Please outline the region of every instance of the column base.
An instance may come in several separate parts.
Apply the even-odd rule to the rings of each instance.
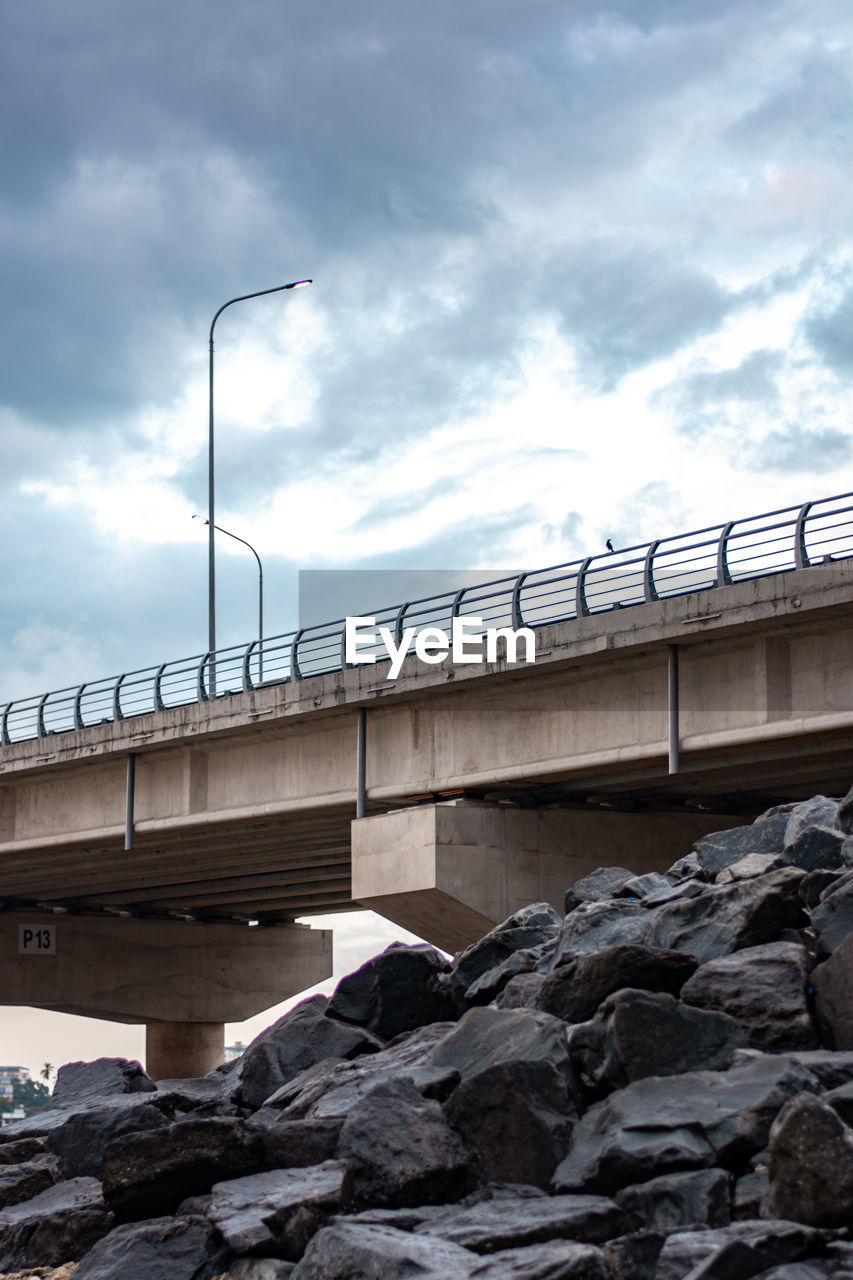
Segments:
[[[146,1072],[155,1080],[202,1077],[224,1061],[224,1024],[217,1022],[181,1022],[153,1021],[146,1025]]]

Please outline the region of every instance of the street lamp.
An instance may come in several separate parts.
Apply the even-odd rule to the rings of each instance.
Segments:
[[[258,666],[259,682],[263,681],[263,651],[262,647],[263,637],[263,571],[260,556],[254,547],[246,540],[232,533],[221,526],[215,524],[214,529],[239,542],[250,550],[254,556],[258,565],[259,581],[258,604]],[[210,521],[195,513],[191,518],[203,520],[204,525],[210,525]]]
[[[238,302],[281,291],[290,290],[312,284],[312,279],[304,279],[233,298],[221,306],[214,315],[210,326],[209,347],[209,497],[208,508],[209,542],[208,546],[209,576],[209,681],[211,697],[216,695],[215,678],[216,623],[215,618],[215,560],[214,459],[214,328],[219,317],[225,309]]]

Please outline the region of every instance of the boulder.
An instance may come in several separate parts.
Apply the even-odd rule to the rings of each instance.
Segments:
[[[460,1009],[464,1008],[464,993],[485,973],[503,963],[513,952],[537,947],[555,938],[562,923],[562,917],[548,904],[543,902],[530,905],[509,917],[479,940],[463,950],[455,958],[447,978],[448,989],[453,995]]]
[[[384,1041],[422,1026],[454,1017],[454,1001],[438,982],[439,976],[448,972],[451,966],[438,951],[426,944],[406,945],[395,941],[380,954],[340,981],[325,1010],[325,1015],[366,1029]],[[350,1054],[336,1054],[345,1058]]]
[[[567,1240],[555,1240],[544,1244],[500,1251],[475,1263],[469,1272],[472,1280],[564,1280],[613,1280],[602,1251],[594,1246]]]
[[[775,940],[782,929],[798,927],[805,918],[798,893],[802,873],[794,868],[784,868],[764,876],[727,885],[709,887],[701,895],[664,905],[650,912],[651,919],[645,940],[649,945],[674,949],[693,955],[701,963],[752,946]]]
[[[700,1170],[663,1175],[641,1184],[629,1186],[617,1192],[614,1197],[615,1202],[641,1222],[644,1230],[664,1235],[691,1226],[723,1227],[731,1221],[731,1205],[730,1176],[722,1169],[704,1169]]]
[[[546,973],[531,972],[518,974],[509,980],[495,1000],[496,1007],[503,1009],[536,1008],[539,994],[548,976]]]
[[[85,1257],[75,1273],[75,1280],[182,1280],[209,1280],[221,1273],[229,1255],[210,1223],[203,1216],[155,1218],[141,1223],[118,1226],[98,1241]]]
[[[80,1258],[114,1226],[114,1219],[104,1202],[100,1182],[90,1178],[76,1178],[58,1183],[31,1199],[0,1210],[0,1272],[13,1271],[24,1268],[54,1267]]]
[[[291,1261],[299,1259],[312,1236],[334,1215],[347,1210],[352,1202],[352,1177],[348,1164],[340,1161],[328,1161],[319,1165],[303,1168],[270,1171],[218,1183],[213,1187],[208,1215],[234,1254],[274,1254]]]
[[[812,927],[817,935],[819,953],[824,956],[832,954],[853,930],[853,871],[845,873],[825,889],[821,895],[819,903],[810,913]]]
[[[334,1158],[344,1121],[344,1117],[333,1117],[304,1120],[287,1120],[279,1112],[271,1122],[260,1125],[259,1130],[264,1167],[268,1169],[278,1168],[305,1167]],[[250,1129],[255,1127],[254,1123],[261,1113],[256,1113],[248,1121]]]
[[[715,877],[715,883],[720,884],[732,883],[738,880],[750,879],[784,865],[782,855],[776,854],[770,854],[752,853],[725,867]]]
[[[4,1135],[7,1130],[0,1130],[0,1167],[11,1165],[28,1161],[46,1152],[46,1148],[44,1137],[30,1137],[4,1142]]]
[[[661,1234],[647,1231],[637,1231],[618,1238],[605,1244],[602,1248],[602,1252],[607,1270],[608,1280],[655,1280],[656,1265],[662,1246],[664,1238]]]
[[[536,1005],[539,1009],[571,1023],[585,1022],[592,1017],[603,1000],[615,992],[628,987],[677,995],[698,964],[693,958],[682,953],[635,944],[608,947],[594,954],[577,956],[552,971],[542,984]]]
[[[693,851],[700,867],[707,873],[715,876],[724,868],[751,854],[781,854],[785,847],[788,822],[792,806],[778,806],[761,815],[751,824],[709,834],[696,842]]]
[[[467,990],[464,997],[466,1005],[471,1006],[488,1004],[496,998],[513,977],[536,971],[544,973],[550,968],[556,946],[556,938],[532,948],[521,949],[511,953],[503,962],[483,973]]]
[[[752,1047],[776,1051],[817,1048],[817,1035],[809,1010],[807,996],[812,960],[805,948],[790,942],[771,942],[738,951],[702,964],[681,991],[681,1001],[690,1006],[726,1013],[747,1029]]]
[[[566,916],[582,903],[597,902],[614,898],[623,885],[635,878],[635,873],[625,868],[615,866],[599,868],[577,881],[564,894],[564,912]]]
[[[672,995],[628,989],[607,996],[591,1021],[572,1027],[569,1034],[569,1052],[574,1075],[582,1090],[581,1099],[583,1105],[630,1082],[649,1076],[666,1076],[702,1068],[719,1069],[729,1065],[735,1050],[746,1045],[746,1034],[733,1019],[722,1013],[701,1011],[682,1004]]]
[[[410,1081],[398,1080],[380,1083],[352,1109],[343,1126],[337,1150],[338,1158],[350,1161],[353,1175],[353,1196],[356,1203],[373,1206],[399,1206],[453,1202],[470,1190],[475,1180],[473,1165],[458,1137],[451,1129],[439,1103],[423,1098]]]
[[[243,1257],[234,1261],[228,1271],[219,1280],[285,1280],[291,1276],[295,1268],[295,1264],[280,1259]]]
[[[612,895],[613,897],[637,900],[645,900],[651,898],[659,899],[661,895],[667,896],[671,894],[676,887],[671,879],[654,871],[643,875],[633,876],[621,884]]]
[[[109,1095],[158,1091],[155,1082],[147,1075],[138,1061],[119,1058],[101,1058],[90,1062],[77,1062],[66,1064],[59,1069],[52,1095],[52,1106],[63,1106]]]
[[[128,1134],[106,1150],[104,1161],[104,1194],[118,1221],[136,1221],[173,1212],[185,1198],[209,1192],[216,1181],[263,1169],[263,1149],[260,1134],[238,1119],[192,1117],[153,1132]]]
[[[40,1138],[46,1144],[49,1136],[59,1134],[78,1117],[94,1113],[129,1114],[141,1108],[146,1115],[153,1109],[166,1113],[169,1106],[168,1099],[155,1091],[87,1097],[76,1103],[68,1103],[58,1107],[49,1106],[35,1110],[25,1118],[11,1122],[1,1131],[4,1139],[9,1143]]]
[[[629,1232],[638,1224],[631,1211],[602,1196],[578,1195],[520,1197],[508,1195],[460,1206],[433,1214],[413,1228],[416,1234],[426,1234],[450,1241],[479,1254],[492,1254],[500,1250],[564,1239],[585,1243],[601,1243]]]
[[[810,871],[818,869],[833,869],[843,865],[842,847],[846,836],[836,825],[839,803],[824,796],[817,796],[794,806],[789,816],[785,833],[785,845],[782,855],[782,862]]]
[[[104,1153],[110,1144],[131,1133],[142,1132],[168,1127],[170,1122],[158,1106],[143,1103],[135,1106],[96,1105],[89,1109],[76,1111],[69,1115],[65,1123],[52,1130],[46,1137],[47,1148],[59,1157],[64,1177],[88,1176],[103,1179]]]
[[[0,1209],[31,1199],[55,1184],[59,1179],[58,1162],[54,1159],[42,1158],[32,1161],[0,1167]]]
[[[560,931],[554,956],[554,965],[559,966],[575,955],[592,953],[629,943],[644,943],[654,918],[653,913],[640,903],[621,899],[612,899],[608,901],[581,903],[566,918]]]
[[[842,1227],[853,1223],[853,1132],[828,1103],[807,1092],[785,1103],[770,1130],[769,1149],[769,1190],[767,1204],[772,1215],[818,1227]]]
[[[293,1273],[293,1280],[351,1280],[356,1276],[361,1280],[450,1280],[466,1280],[477,1257],[468,1251],[447,1241],[427,1236],[418,1236],[392,1227],[351,1222],[343,1220],[327,1227],[314,1236]]]
[[[667,1237],[659,1256],[655,1280],[716,1280],[746,1280],[778,1264],[789,1266],[826,1243],[828,1234],[787,1221],[768,1220],[731,1223],[728,1227],[711,1230],[677,1232]],[[785,1270],[784,1275],[792,1280],[794,1272]]]

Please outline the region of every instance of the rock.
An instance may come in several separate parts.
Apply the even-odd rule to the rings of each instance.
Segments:
[[[465,1002],[468,1006],[485,1005],[495,999],[513,977],[538,970],[544,974],[550,966],[556,945],[556,939],[552,939],[533,948],[521,949],[511,953],[502,963],[486,971],[465,992]]]
[[[158,1107],[142,1102],[134,1107],[103,1105],[71,1113],[64,1124],[55,1128],[46,1136],[46,1146],[60,1158],[63,1177],[89,1176],[101,1179],[103,1175],[104,1153],[110,1144],[128,1134],[168,1127],[169,1121]]]
[[[228,1255],[210,1223],[203,1217],[160,1217],[142,1223],[119,1226],[97,1242],[83,1260],[75,1273],[75,1280],[200,1280],[210,1280],[223,1270]]]
[[[315,1234],[293,1273],[293,1280],[372,1280],[458,1280],[466,1280],[477,1258],[468,1251],[447,1241],[427,1236],[418,1236],[391,1227],[339,1221]]]
[[[806,1089],[818,1087],[812,1072],[798,1063],[768,1055],[756,1055],[721,1072],[697,1071],[671,1077],[653,1077],[632,1083],[591,1108],[575,1126],[568,1155],[555,1172],[551,1185],[556,1192],[583,1191],[611,1195],[621,1188],[670,1172],[719,1166],[738,1172],[745,1167],[750,1156],[766,1147],[771,1123],[785,1101]]]
[[[764,876],[723,886],[708,887],[702,895],[658,907],[653,913],[646,940],[649,945],[671,948],[691,954],[702,963],[747,947],[774,940],[782,929],[799,926],[804,917],[797,889],[803,873],[794,868],[784,868]]]
[[[640,900],[644,900],[651,897],[658,898],[662,895],[669,896],[675,887],[672,880],[656,872],[652,872],[637,876],[633,876],[621,884],[612,895],[613,897]]]
[[[253,1041],[241,1057],[238,1068],[228,1079],[227,1087],[232,1097],[247,1107],[258,1108],[284,1084],[292,1080],[304,1070],[326,1059],[350,1060],[364,1053],[376,1053],[384,1044],[368,1030],[327,1017],[311,1002],[307,1001],[291,1010]]]
[[[654,1280],[657,1261],[665,1237],[655,1232],[640,1231],[634,1232],[607,1243],[601,1248],[607,1270],[608,1280]]]
[[[142,1108],[147,1111],[152,1108],[159,1110],[168,1107],[168,1100],[163,1094],[155,1093],[114,1093],[102,1097],[84,1098],[79,1102],[66,1104],[60,1107],[42,1107],[20,1120],[14,1120],[1,1131],[8,1142],[17,1142],[26,1139],[39,1138],[46,1144],[49,1135],[60,1133],[68,1123],[78,1116],[87,1115],[93,1112],[129,1113]]]
[[[30,1137],[4,1142],[4,1135],[7,1130],[0,1130],[0,1167],[28,1161],[47,1151],[43,1137]]]
[[[25,1267],[54,1267],[80,1258],[103,1236],[112,1228],[115,1219],[104,1203],[100,1182],[90,1178],[77,1178],[61,1182],[29,1200],[0,1210],[0,1271],[11,1271]]]
[[[407,1081],[396,1080],[379,1084],[351,1111],[342,1128],[337,1155],[351,1163],[353,1176],[353,1196],[356,1203],[373,1206],[398,1206],[453,1202],[470,1190],[475,1181],[474,1168],[459,1139],[451,1129],[439,1104],[421,1097],[414,1085]]]
[[[554,959],[554,966],[560,965],[575,955],[592,953],[628,943],[644,943],[654,917],[641,903],[615,899],[601,902],[582,903],[568,914],[559,934]]]
[[[503,1009],[536,1008],[539,994],[548,976],[544,973],[533,972],[529,973],[521,973],[510,979],[495,1001],[496,1007]]]
[[[410,946],[395,941],[380,954],[340,981],[325,1011],[326,1016],[363,1027],[386,1042],[401,1033],[454,1017],[454,1002],[438,983],[439,975],[449,972],[450,965],[438,951],[424,943]]]
[[[775,869],[784,864],[780,854],[770,854],[752,853],[725,867],[716,876],[714,881],[718,884],[726,884],[745,879],[749,879]]]
[[[539,1245],[501,1251],[474,1264],[469,1274],[472,1280],[557,1280],[613,1280],[601,1251],[594,1246],[561,1240]]]
[[[233,1114],[236,1109],[223,1097],[221,1080],[203,1077],[184,1079],[165,1079],[157,1082],[157,1091],[166,1098],[170,1107],[186,1112],[190,1111],[206,1114]]]
[[[448,976],[448,985],[460,1008],[464,1008],[464,993],[485,973],[501,964],[515,951],[531,949],[552,940],[557,934],[562,924],[561,916],[547,903],[536,903],[517,912],[456,956]]]
[[[592,1017],[603,1000],[615,992],[628,987],[649,991],[662,991],[676,996],[698,965],[694,959],[679,952],[651,948],[634,943],[607,948],[594,954],[577,956],[555,969],[543,982],[537,1003],[539,1009],[571,1023],[585,1022]]]
[[[554,1168],[567,1149],[573,1111],[568,1098],[569,1061],[564,1024],[544,1013],[476,1008],[466,1013],[455,1029],[435,1046],[430,1055],[432,1065],[455,1068],[462,1079],[444,1106],[447,1117],[460,1134],[467,1149],[475,1154],[490,1179],[546,1186]]]
[[[824,890],[841,879],[844,871],[816,870],[805,875],[800,885],[800,895],[806,909],[810,911],[817,906]]]
[[[284,1280],[292,1275],[296,1265],[279,1259],[265,1258],[247,1258],[236,1260],[220,1280]]]
[[[700,866],[705,872],[715,875],[728,866],[751,854],[781,854],[785,846],[790,806],[780,806],[761,815],[751,824],[713,833],[701,838],[694,846],[694,852]]]
[[[58,1180],[57,1160],[38,1160],[0,1167],[0,1209],[31,1199],[55,1184]]]
[[[710,1013],[689,1008],[668,994],[625,989],[607,997],[591,1021],[572,1027],[569,1036],[569,1051],[573,1071],[582,1089],[582,1105],[630,1082],[649,1076],[665,1076],[701,1068],[716,1069],[728,1066],[735,1050],[746,1044],[746,1035],[734,1020],[721,1013]]]
[[[812,972],[811,979],[814,995],[815,1018],[821,1042],[830,1049],[840,1050],[853,1050],[853,935],[848,935],[827,960],[817,966]]]
[[[810,912],[811,924],[817,935],[819,952],[824,956],[832,954],[841,944],[853,929],[853,871],[845,873],[822,893],[818,906]]]
[[[777,1051],[817,1048],[817,1037],[808,1006],[807,994],[812,961],[805,948],[789,942],[772,942],[740,950],[733,954],[708,961],[688,980],[681,992],[681,999],[687,1005],[726,1013],[748,1030],[751,1046]]]
[[[730,1176],[720,1168],[661,1175],[643,1184],[626,1187],[613,1196],[618,1205],[634,1215],[643,1225],[644,1230],[664,1235],[689,1226],[723,1227],[731,1222]]]
[[[145,1072],[139,1062],[120,1058],[101,1058],[91,1062],[75,1062],[62,1066],[58,1072],[52,1096],[52,1106],[63,1106],[109,1095],[148,1092],[156,1092],[157,1086]]]
[[[785,1103],[770,1130],[769,1151],[769,1191],[767,1205],[772,1215],[818,1227],[840,1227],[853,1223],[853,1132],[830,1105],[809,1093],[805,1093]]]
[[[230,1118],[198,1118],[192,1117],[153,1132],[129,1134],[107,1149],[104,1160],[104,1194],[118,1221],[136,1221],[173,1212],[185,1198],[209,1192],[215,1182],[263,1168],[262,1140],[259,1133],[248,1128],[243,1121]]]
[[[264,1167],[268,1169],[310,1166],[334,1158],[344,1121],[344,1117],[333,1117],[308,1120],[287,1120],[278,1115],[273,1122],[259,1128]],[[252,1123],[259,1113],[249,1120],[250,1129],[254,1127]]]
[[[787,1221],[766,1220],[734,1223],[727,1227],[714,1230],[676,1232],[666,1239],[659,1257],[655,1280],[714,1280],[744,1280],[780,1263],[788,1265],[803,1257],[814,1248],[822,1247],[827,1238],[827,1234]]]
[[[768,1172],[765,1164],[754,1166],[751,1171],[736,1179],[732,1197],[732,1217],[736,1220],[758,1219],[761,1215],[761,1208],[766,1199],[769,1186]]]
[[[328,1161],[309,1168],[276,1170],[218,1183],[212,1189],[209,1217],[234,1253],[276,1254],[292,1262],[300,1258],[309,1240],[335,1214],[350,1208],[352,1197],[352,1176],[346,1162]]]
[[[414,1228],[416,1234],[424,1233],[452,1242],[479,1254],[493,1254],[499,1250],[563,1239],[586,1243],[601,1243],[631,1231],[638,1224],[633,1214],[606,1197],[585,1195],[544,1196],[540,1198],[519,1198],[508,1195],[497,1199],[460,1206],[432,1215]]]
[[[635,878],[635,873],[622,867],[602,867],[575,882],[564,894],[564,911],[566,916],[582,903],[597,902],[613,898],[625,883]]]
[[[836,818],[839,807],[838,802],[822,796],[817,796],[794,807],[789,816],[785,833],[785,845],[782,855],[783,862],[810,871],[818,869],[832,869],[843,865],[842,847],[846,835],[836,827]]]
[[[832,1090],[823,1096],[823,1100],[834,1109],[841,1118],[849,1127],[853,1128],[853,1083],[848,1083]]]

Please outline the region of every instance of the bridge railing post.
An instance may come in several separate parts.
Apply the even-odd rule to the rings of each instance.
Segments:
[[[728,522],[722,529],[718,542],[717,555],[716,578],[716,587],[731,585],[732,580],[728,564],[728,541],[735,522]]]

